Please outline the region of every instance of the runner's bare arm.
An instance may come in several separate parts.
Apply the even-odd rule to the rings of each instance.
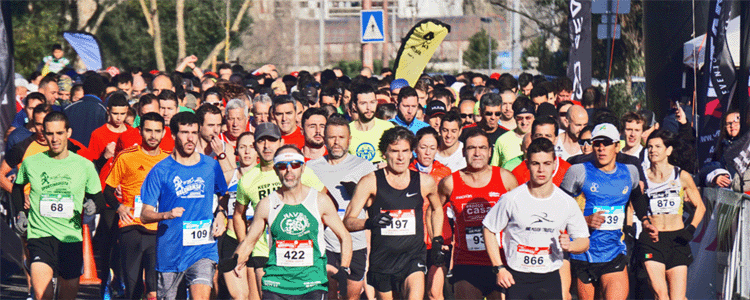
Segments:
[[[374,173],[370,173],[361,178],[361,179],[357,185],[353,196],[346,210],[343,222],[345,226],[350,232],[364,230],[366,220],[357,218],[364,207],[371,205],[371,204],[376,192],[376,178]]]
[[[341,246],[341,266],[345,267],[349,267],[350,265],[352,254],[352,241],[350,233],[345,227],[338,214],[337,210],[333,204],[333,200],[323,193],[319,193],[318,198],[318,207],[320,208],[321,218],[326,226],[327,225],[339,239]]]
[[[696,208],[694,213],[693,218],[690,224],[694,227],[698,226],[702,220],[706,211],[706,209],[699,192],[690,174],[683,170],[681,170],[680,178],[682,185],[685,189],[686,194],[685,201],[691,204]]]
[[[239,244],[234,253],[238,255],[235,271],[241,271],[244,267],[257,241],[264,232],[268,217],[269,211],[269,198],[264,198],[257,205],[253,220],[247,230],[246,238]]]
[[[421,179],[420,177],[421,189],[425,197],[429,200],[431,208],[431,216],[430,216],[432,232],[430,237],[434,238],[441,235],[442,232],[443,218],[442,202],[439,197],[436,182],[431,176],[426,174],[420,173]]]
[[[448,202],[452,193],[453,187],[453,180],[452,176],[445,176],[440,182],[438,186],[438,193],[441,204],[444,205]]]
[[[510,191],[518,186],[518,183],[514,175],[509,171],[503,168],[500,168],[500,172],[503,183],[505,187],[506,191]]]
[[[247,208],[247,205],[244,205],[238,202],[235,202],[235,209],[233,213],[232,225],[237,238],[237,242],[242,242],[245,238],[247,230],[247,225],[245,217]]]
[[[165,212],[158,213],[154,207],[147,204],[143,204],[141,216],[141,222],[145,224],[150,223],[158,222],[164,220],[173,219],[181,216],[185,209],[181,207],[176,207],[169,211]]]

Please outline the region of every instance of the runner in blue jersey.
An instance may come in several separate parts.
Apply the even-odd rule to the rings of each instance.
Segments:
[[[215,238],[224,234],[226,215],[221,206],[214,210],[214,193],[220,197],[226,193],[227,185],[220,167],[216,161],[195,151],[199,135],[200,123],[196,115],[188,112],[183,112],[171,117],[170,126],[175,142],[175,150],[171,156],[156,164],[146,177],[141,190],[141,196],[144,204],[141,218],[144,223],[159,222],[156,250],[156,268],[158,272],[157,299],[176,299],[181,280],[186,280],[189,286],[191,299],[209,299],[218,257],[218,252]]]
[[[566,174],[560,187],[574,197],[578,197],[579,202],[591,233],[589,250],[583,253],[570,255],[573,273],[577,279],[578,298],[588,300],[600,295],[607,299],[626,299],[629,293],[627,266],[628,261],[626,246],[623,240],[623,226],[628,223],[626,219],[631,204],[639,219],[643,221],[644,228],[651,235],[658,232],[645,217],[647,209],[646,202],[639,184],[640,179],[637,167],[616,162],[620,133],[614,125],[605,122],[594,127],[592,138],[596,160],[571,166]]]

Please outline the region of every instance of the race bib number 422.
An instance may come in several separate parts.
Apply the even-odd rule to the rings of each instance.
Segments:
[[[276,258],[278,266],[291,267],[302,267],[313,266],[313,244],[312,240],[275,240],[276,250]]]
[[[388,212],[393,219],[391,225],[381,229],[381,235],[396,236],[416,235],[416,217],[415,212],[412,208],[408,210],[392,210],[380,211],[383,212]]]
[[[208,244],[214,242],[213,236],[211,233],[211,220],[201,220],[199,221],[183,221],[183,246],[192,246]]]
[[[75,205],[70,195],[54,194],[42,194],[39,204],[40,206],[40,214],[45,217],[56,218],[72,218],[74,215]]]
[[[624,221],[625,213],[624,206],[594,206],[594,213],[601,211],[603,211],[604,222],[600,226],[599,230],[622,230]]]

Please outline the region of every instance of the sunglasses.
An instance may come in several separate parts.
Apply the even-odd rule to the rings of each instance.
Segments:
[[[291,169],[299,169],[303,164],[304,166],[304,162],[296,160],[295,161],[281,162],[274,164],[274,169],[278,171],[284,171],[291,167]]]
[[[565,118],[567,116],[567,112],[559,112],[559,117],[561,118]]]
[[[520,116],[515,116],[515,119],[520,121],[521,120],[525,120],[530,121],[534,120],[534,116],[532,115],[528,115],[530,116],[524,116],[526,117]]]
[[[485,112],[484,115],[487,116],[493,116],[493,115],[497,117],[501,116],[502,114],[502,112]]]
[[[592,139],[579,139],[578,142],[579,145],[582,146],[591,146],[592,144]]]
[[[605,146],[606,147],[614,144],[614,141],[610,140],[597,140],[592,142],[592,145],[595,147]]]
[[[215,102],[206,102],[206,103],[214,106],[218,106],[217,107],[221,105],[221,102],[219,101]]]
[[[467,118],[472,117],[473,119],[474,115],[475,114],[460,114],[460,117],[463,118]]]

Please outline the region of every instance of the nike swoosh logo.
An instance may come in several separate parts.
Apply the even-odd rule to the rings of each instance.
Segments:
[[[422,268],[426,266],[420,263],[417,263],[417,266],[420,268]]]
[[[406,197],[411,197],[416,195],[419,193],[408,193],[407,192]]]

